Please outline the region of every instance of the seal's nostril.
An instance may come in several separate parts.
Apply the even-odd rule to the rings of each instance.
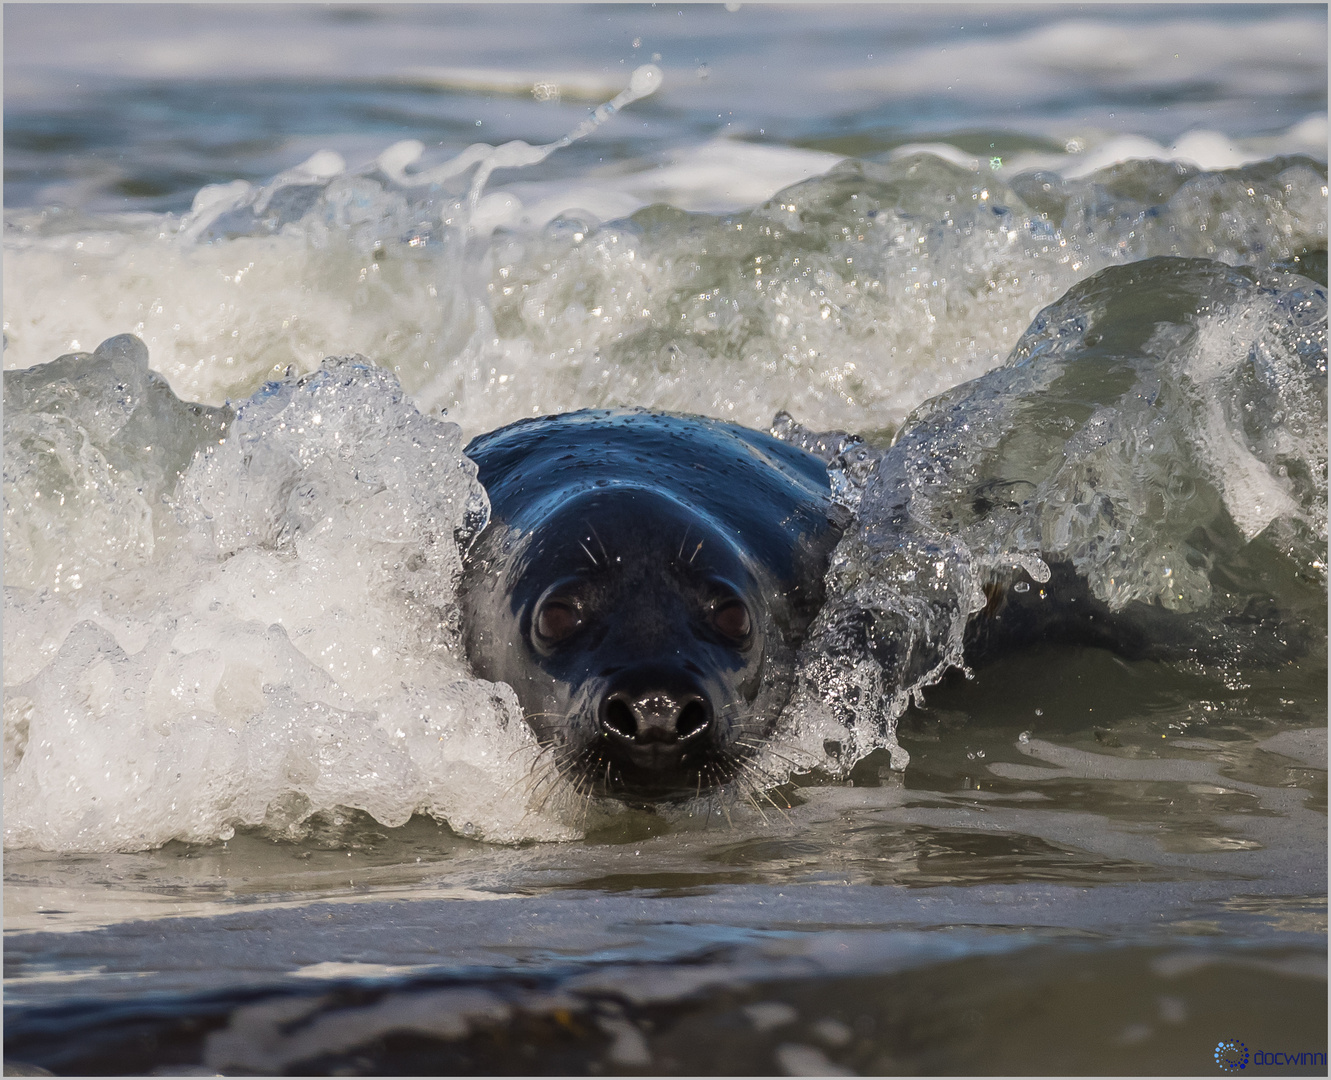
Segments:
[[[681,710],[676,721],[676,732],[681,740],[690,738],[706,729],[710,722],[710,712],[704,703],[698,699],[694,699],[684,706]]]
[[[633,739],[637,734],[638,724],[631,708],[622,698],[614,697],[607,701],[602,710],[602,721],[604,726],[628,739]]]
[[[713,721],[713,711],[707,697],[696,689],[670,684],[669,672],[664,675],[648,671],[649,678],[639,678],[629,685],[614,686],[602,699],[597,712],[598,723],[602,734],[621,744],[628,743],[634,748],[631,752],[655,755],[661,760],[673,753],[683,752],[685,743],[689,743],[709,729]]]

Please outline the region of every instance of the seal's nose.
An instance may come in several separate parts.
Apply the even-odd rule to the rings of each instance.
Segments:
[[[616,680],[603,697],[598,711],[601,729],[612,737],[643,746],[654,744],[680,744],[702,735],[712,723],[712,709],[706,696],[700,689],[678,675],[652,678],[651,673],[641,672]]]

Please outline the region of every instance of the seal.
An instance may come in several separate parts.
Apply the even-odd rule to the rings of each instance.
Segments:
[[[592,410],[525,420],[474,439],[466,448],[490,500],[491,518],[468,551],[460,592],[467,656],[478,676],[512,686],[537,737],[554,752],[557,766],[585,792],[644,802],[689,798],[735,779],[771,731],[792,690],[797,648],[822,602],[827,559],[851,517],[831,496],[826,464],[816,456],[766,434],[707,418],[628,409]]]

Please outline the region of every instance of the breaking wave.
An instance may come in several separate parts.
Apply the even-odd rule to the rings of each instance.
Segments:
[[[709,215],[612,195],[578,212],[487,186],[491,169],[520,165],[569,142],[477,148],[464,160],[417,168],[420,146],[400,144],[352,173],[336,155],[320,155],[264,185],[204,189],[189,216],[14,214],[6,256],[7,364],[4,380],[6,845],[102,851],[226,837],[245,825],[291,836],[314,820],[357,808],[389,826],[429,812],[465,834],[505,842],[578,836],[579,817],[549,791],[548,768],[509,689],[473,678],[459,652],[455,584],[465,546],[488,515],[463,438],[530,414],[631,404],[704,414],[768,428],[825,453],[836,493],[859,515],[832,559],[828,602],[804,649],[799,689],[762,767],[777,781],[798,765],[839,773],[876,748],[905,765],[893,726],[910,697],[961,663],[967,618],[987,604],[986,586],[1037,589],[1064,561],[1111,612],[1161,611],[1192,619],[1194,664],[1230,664],[1254,654],[1252,625],[1293,647],[1324,649],[1327,454],[1325,299],[1326,167],[1298,156],[1211,172],[1178,162],[1131,160],[1079,177],[1032,171],[1004,180],[926,152],[841,164],[750,209]],[[650,93],[650,71],[625,94]]]

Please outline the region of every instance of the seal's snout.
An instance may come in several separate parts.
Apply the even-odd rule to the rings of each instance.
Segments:
[[[641,747],[657,746],[664,749],[694,740],[711,726],[713,715],[708,699],[701,689],[678,677],[652,677],[651,673],[641,673],[626,679],[617,679],[603,696],[597,713],[602,731],[616,741],[625,742]]]

